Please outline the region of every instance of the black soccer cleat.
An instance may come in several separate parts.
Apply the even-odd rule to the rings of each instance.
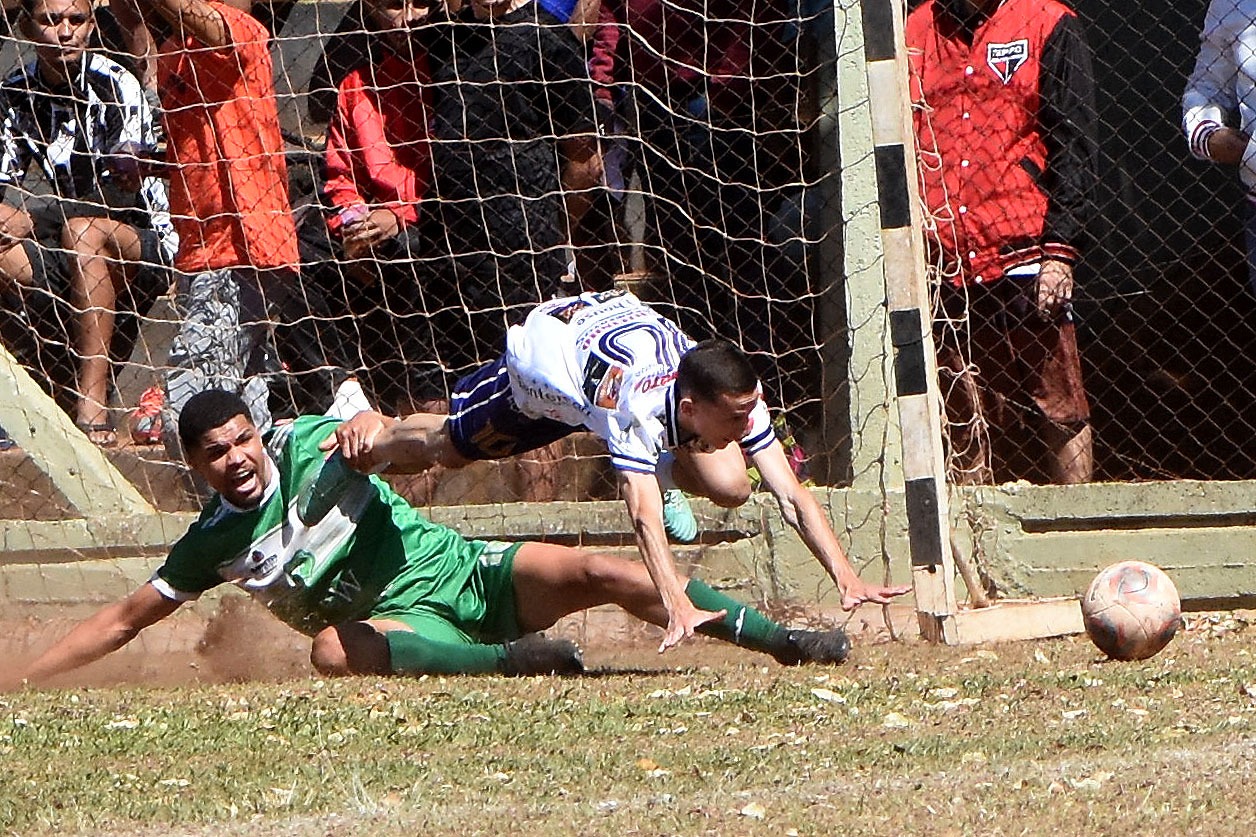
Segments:
[[[811,663],[820,664],[839,665],[847,659],[851,646],[850,640],[842,629],[836,628],[826,631],[790,630],[787,635],[784,648],[772,655],[782,665],[792,666]]]
[[[505,644],[506,652],[502,670],[507,676],[556,675],[576,675],[584,672],[581,650],[573,641],[562,639],[551,639],[540,633],[531,633]]]

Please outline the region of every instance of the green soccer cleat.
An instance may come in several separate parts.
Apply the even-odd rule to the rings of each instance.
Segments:
[[[669,489],[663,493],[663,519],[665,531],[673,540],[683,543],[691,543],[696,539],[698,531],[697,521],[687,498],[681,489]]]

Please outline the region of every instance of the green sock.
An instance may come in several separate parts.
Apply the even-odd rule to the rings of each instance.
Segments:
[[[471,674],[500,672],[505,656],[505,645],[467,644],[440,642],[427,639],[417,633],[406,631],[389,631],[385,636],[390,651],[390,668],[394,674]]]
[[[750,606],[743,604],[695,579],[690,579],[685,592],[696,608],[712,611],[727,610],[722,620],[706,623],[696,629],[698,633],[734,643],[739,646],[771,654],[784,647],[787,630]]]

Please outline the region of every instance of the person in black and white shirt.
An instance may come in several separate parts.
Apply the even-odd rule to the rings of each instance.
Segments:
[[[156,145],[153,112],[138,81],[129,71],[102,55],[86,51],[95,24],[90,0],[23,0],[19,33],[34,43],[35,60],[9,74],[0,89],[0,190],[21,186],[29,169],[37,164],[51,188],[52,200],[43,206],[22,191],[24,208],[0,205],[0,286],[18,285],[67,300],[77,313],[72,345],[78,358],[75,420],[95,443],[108,446],[117,441],[108,419],[109,352],[119,294],[129,288],[159,289],[168,279],[168,269],[177,246],[164,182],[152,174],[148,161]]]

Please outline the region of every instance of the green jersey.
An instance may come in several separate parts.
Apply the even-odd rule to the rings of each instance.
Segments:
[[[233,582],[271,610],[281,621],[310,636],[331,625],[416,606],[464,626],[481,622],[486,608],[482,579],[476,571],[489,544],[467,540],[449,528],[428,521],[380,478],[350,472],[316,520],[299,514],[328,458],[317,446],[332,433],[339,420],[308,415],[270,432],[264,441],[273,465],[263,500],[255,509],[237,509],[215,495],[151,580],[166,597],[184,602],[219,584]]]

